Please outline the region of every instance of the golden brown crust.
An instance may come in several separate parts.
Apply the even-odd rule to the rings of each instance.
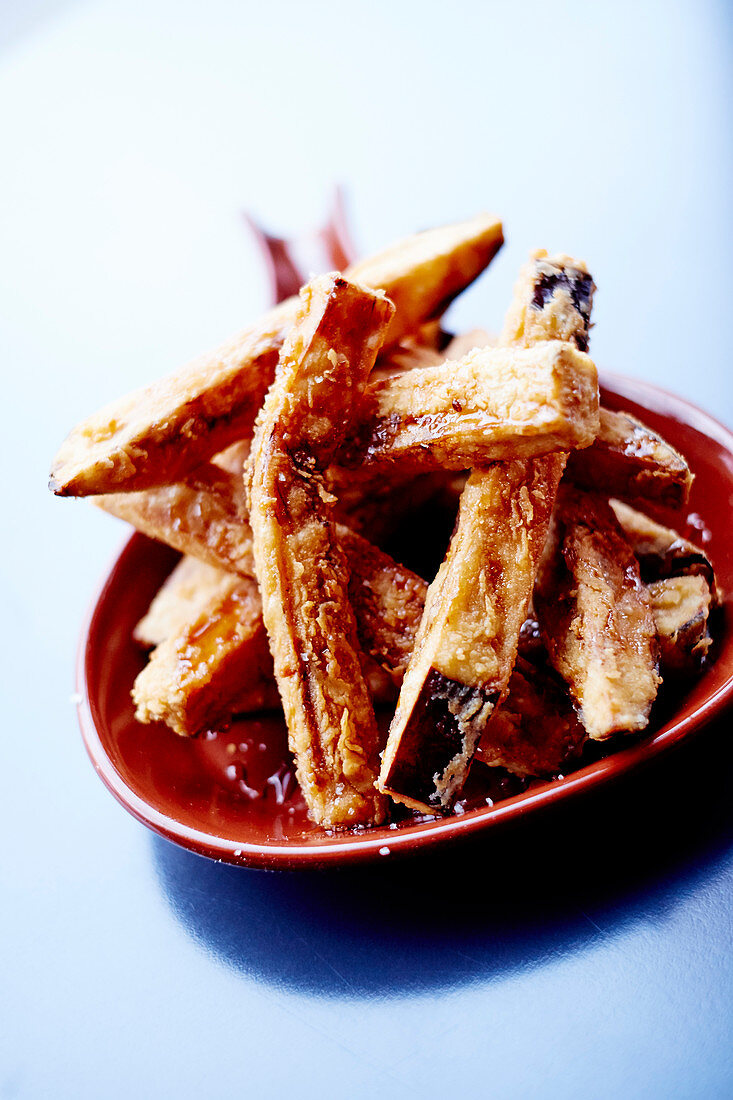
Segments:
[[[581,455],[571,456],[568,463],[567,478],[582,488],[633,501],[648,500],[674,508],[680,508],[687,502],[693,478],[686,460],[659,435],[630,414],[601,409],[599,433],[593,445]]]
[[[207,728],[218,728],[229,722],[234,714],[281,707],[261,612],[261,601],[256,583],[185,556],[160,588],[145,618],[136,626],[135,637],[142,646],[157,646],[145,670],[137,678],[133,692],[139,722],[162,721],[180,735],[191,736]],[[363,656],[362,666],[369,693],[375,703],[394,703],[407,649],[411,647],[422,610],[425,582],[358,536],[341,528],[340,536],[351,566],[349,590],[356,609],[359,638],[369,644],[373,657]]]
[[[365,383],[394,310],[388,300],[337,277],[323,277],[304,290],[304,308],[283,348],[276,380],[270,390],[257,423],[252,449],[249,497],[255,561],[267,631],[299,782],[314,821],[333,826],[376,823],[384,817],[384,805],[374,786],[378,768],[379,734],[361,668],[354,616],[347,597],[348,571],[330,513],[331,498],[324,489],[322,474],[348,428],[355,397]]]
[[[440,316],[457,295],[486,268],[503,244],[502,223],[492,215],[482,214],[466,221],[422,232],[391,245],[382,252],[352,266],[344,273],[348,279],[364,285],[383,289],[396,308],[384,342],[388,346],[413,333],[427,320]]]
[[[156,647],[167,638],[182,630],[196,619],[219,594],[222,572],[219,568],[202,562],[191,556],[184,555],[155,595],[148,610],[134,628],[133,637],[138,644],[146,648]]]
[[[431,811],[448,808],[463,782],[478,741],[495,706],[504,695],[515,660],[519,634],[530,603],[537,562],[544,543],[555,494],[564,464],[564,455],[533,461],[508,463],[472,472],[461,497],[457,526],[446,559],[428,591],[424,613],[402,687],[380,774],[380,789],[410,806]]]
[[[50,487],[58,495],[84,495],[142,489],[181,479],[184,475],[236,441],[251,434],[253,424],[275,370],[279,350],[297,312],[297,302],[289,299],[210,354],[201,356],[175,374],[109,404],[73,429],[59,450],[52,465]]]
[[[242,476],[221,468],[217,462],[202,466],[184,481],[147,490],[101,495],[94,498],[94,503],[108,513],[126,521],[146,535],[210,565],[246,576],[253,576],[252,536]],[[416,507],[439,491],[444,479],[440,473],[417,475],[409,473],[400,478],[382,479],[381,484],[365,480],[351,485],[339,481],[337,468],[330,467],[327,488],[339,496],[334,505],[334,515],[349,527],[378,540],[388,534],[409,509]],[[236,455],[227,464],[231,469],[242,463]]]
[[[520,630],[529,607],[533,585],[566,455],[562,453],[472,471],[461,496],[457,527],[447,557],[429,591],[415,649],[406,673],[380,774],[380,786],[398,800],[423,809],[447,808],[465,779],[476,745],[507,685],[517,653]],[[545,253],[538,253],[521,273],[500,341],[504,346],[531,346],[559,338],[570,341],[583,352],[587,349],[593,283],[583,265],[561,255],[548,262]],[[455,655],[463,657],[456,668]]]
[[[337,461],[354,470],[355,476],[373,476],[373,467],[396,466],[401,470],[446,468],[460,470],[497,461],[536,456],[560,449],[584,448],[593,442],[598,430],[598,382],[596,369],[589,357],[567,342],[546,341],[529,348],[487,348],[471,350],[463,359],[411,372],[369,385],[361,404],[359,429],[343,446]]]
[[[135,632],[136,640],[145,645],[157,645],[172,631],[165,620],[172,614],[176,622],[189,621],[191,608],[206,606],[209,586],[216,591],[220,570],[253,576],[252,536],[242,479],[210,465],[199,470],[191,482],[133,493],[121,493],[95,498],[95,503],[150,536],[187,554],[163,587]],[[348,558],[352,584],[364,587],[352,595],[352,602],[361,609],[367,651],[381,651],[381,662],[395,675],[400,665],[385,663],[390,649],[402,643],[389,640],[394,619],[407,610],[404,606],[381,606],[367,594],[380,592],[386,601],[395,598],[391,585],[404,590],[402,596],[415,614],[414,593],[427,587],[424,581],[388,556],[350,527],[338,522],[335,532]],[[391,511],[428,498],[436,489],[435,475],[425,475],[417,479],[411,477],[401,490],[387,484],[384,497],[365,498],[362,488],[345,502],[335,503],[334,512],[374,532],[379,518],[381,534],[393,520]]]
[[[551,664],[567,684],[581,720],[591,739],[603,740],[618,732],[644,729],[659,686],[656,633],[649,594],[640,577],[638,563],[609,506],[602,499],[568,489],[562,492],[556,511],[558,553],[541,573],[535,593],[535,607]]]
[[[129,522],[139,531],[210,564],[248,576],[254,576],[254,561],[252,553],[252,533],[248,522],[246,500],[242,478],[226,472],[213,464],[206,464],[184,481],[148,490],[101,495],[94,498],[94,503],[107,512]]]
[[[248,436],[274,374],[279,351],[297,313],[299,304],[295,298],[286,300],[213,353],[202,356],[179,372],[108,405],[73,429],[57,453],[52,466],[50,488],[59,495],[84,495],[137,490],[178,480],[235,441]],[[386,338],[389,345],[418,330],[426,320],[436,315],[486,267],[503,242],[501,222],[484,214],[472,220],[419,234],[353,266],[348,278],[385,291],[398,307]]]
[[[253,579],[219,572],[217,593],[211,592],[203,611],[182,629],[176,630],[154,650],[146,666],[136,679],[133,690],[137,719],[143,723],[162,721],[181,736],[191,736],[207,728],[214,728],[228,720],[235,711],[256,710],[277,705],[278,700],[257,585]]]
[[[389,673],[395,684],[400,685],[412,651],[424,607],[428,585],[422,578],[352,531],[342,527],[338,529],[339,540],[348,560],[350,573],[349,596],[356,618],[359,641],[365,653]]]

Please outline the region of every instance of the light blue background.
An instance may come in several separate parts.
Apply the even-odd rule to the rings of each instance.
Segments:
[[[599,366],[655,381],[733,424],[731,353],[731,11],[724,3],[358,3],[64,2],[0,6],[0,362],[2,366],[2,660],[5,709],[0,795],[4,821],[0,886],[4,952],[0,1020],[0,1097],[342,1097],[458,1095],[513,1097],[724,1097],[733,1091],[730,1051],[730,716],[678,757],[589,805],[444,860],[337,876],[267,876],[210,865],[153,838],[107,796],[84,756],[71,703],[73,655],[83,613],[123,528],[88,505],[54,500],[44,490],[50,457],[71,424],[106,400],[167,371],[238,329],[267,303],[262,271],[239,214],[245,207],[285,233],[318,223],[334,181],[346,185],[356,240],[365,251],[418,228],[492,209],[505,220],[507,244],[487,275],[453,308],[455,326],[498,326],[520,261],[537,245],[586,258],[599,286],[592,349]]]

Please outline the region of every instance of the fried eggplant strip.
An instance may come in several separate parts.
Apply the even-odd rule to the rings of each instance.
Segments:
[[[262,596],[263,611],[299,782],[314,821],[333,826],[375,823],[383,819],[385,804],[374,787],[378,769],[379,734],[360,664],[355,619],[347,597],[348,569],[330,512],[331,498],[325,491],[322,475],[349,426],[355,399],[364,386],[394,311],[386,298],[334,276],[313,281],[303,292],[303,309],[283,348],[276,380],[268,394],[257,424],[252,447],[249,498],[256,570]]]
[[[402,687],[380,774],[380,788],[407,805],[432,812],[449,806],[463,782],[480,737],[494,709],[505,693],[517,653],[518,636],[530,603],[536,567],[545,540],[556,490],[564,464],[564,455],[537,460],[519,461],[473,471],[461,496],[458,521],[446,559],[428,591],[424,614]]]
[[[209,565],[246,576],[254,576],[254,560],[252,552],[252,535],[242,477],[209,463],[182,482],[132,493],[105,494],[94,498],[94,503],[104,511],[128,522],[139,531]],[[340,538],[350,529],[366,533],[378,540],[393,529],[398,520],[441,490],[446,477],[437,473],[387,480],[379,487],[367,482],[344,488],[329,477],[329,487],[340,495],[334,506],[334,514],[338,517]]]
[[[230,576],[219,568],[201,561],[194,557],[184,555],[164,582],[153,599],[146,613],[139,621],[133,631],[133,639],[144,648],[156,647],[173,635],[183,630],[198,619],[219,597],[223,577]]]
[[[209,463],[199,469],[185,481],[138,492],[106,494],[95,497],[93,502],[107,512],[130,523],[139,531],[210,564],[247,576],[254,576],[254,560],[252,550],[252,533],[249,525],[246,497],[242,478]]]
[[[507,697],[488,723],[478,747],[476,757],[491,766],[500,766],[517,775],[549,777],[565,772],[577,760],[587,736],[572,707],[566,693],[559,689],[555,680],[542,665],[525,660],[520,656],[510,679]],[[650,584],[648,588],[660,652],[662,670],[691,674],[700,670],[711,644],[708,621],[711,600],[708,584],[702,576],[693,575],[667,578]]]
[[[210,566],[194,558],[184,557],[158,592],[148,612],[135,629],[135,637],[141,644],[158,646],[136,684],[137,719],[141,721],[163,721],[180,734],[193,735],[207,723],[215,728],[233,715],[280,704],[271,659],[261,660],[261,602],[255,582]],[[364,674],[373,702],[394,701],[394,688],[400,684],[422,613],[427,585],[424,580],[355,533],[338,526],[338,537],[349,563],[349,596],[355,613]],[[252,674],[259,669],[260,679]]]
[[[663,672],[674,672],[693,673],[699,671],[706,658],[712,642],[708,627],[711,599],[710,587],[704,577],[699,575],[684,575],[653,581],[648,587],[660,650],[660,660]]]
[[[133,691],[138,722],[162,721],[180,735],[187,736],[228,723],[233,715],[281,707],[264,625],[259,590],[254,579],[237,576],[185,556],[164,583],[135,631],[136,641],[156,647],[145,669],[137,677]],[[377,586],[387,616],[383,626],[379,607],[366,607],[363,612],[364,635],[383,663],[396,652],[395,633],[402,642],[400,611],[410,626],[415,602],[409,595],[412,586],[427,586],[356,535],[348,543],[354,564],[363,571],[353,573],[350,587]],[[372,700],[382,703],[394,701],[396,675],[364,655],[363,669]],[[418,621],[423,605],[418,602]]]
[[[601,408],[600,429],[594,444],[582,455],[569,456],[567,478],[582,488],[633,501],[648,500],[673,508],[680,508],[687,502],[693,478],[686,460],[660,436],[633,416]]]
[[[269,654],[263,662],[254,615],[254,599],[261,613],[258,593],[251,594],[252,583],[185,556],[162,586],[134,634],[141,644],[158,646],[135,685],[138,721],[163,721],[180,734],[189,735],[230,722],[232,715],[280,705]],[[399,686],[415,642],[428,586],[424,580],[351,531],[341,528],[338,533],[350,567],[349,594],[356,618],[359,641],[365,653],[371,653],[362,666],[373,702],[389,702],[390,684]],[[492,718],[476,753],[488,765],[501,765],[518,775],[552,775],[562,771],[586,737],[568,701],[545,669],[520,658],[511,676],[506,700]],[[538,642],[532,641],[524,650],[535,650]],[[521,631],[537,625],[528,620]],[[252,675],[257,667],[262,674],[259,680]]]
[[[610,504],[639,562],[642,578],[649,582],[669,577],[685,575],[700,575],[708,582],[714,603],[718,598],[714,570],[711,562],[703,550],[671,528],[667,527],[620,501],[611,500]]]
[[[110,404],[74,428],[57,453],[52,466],[50,487],[57,495],[85,495],[137,490],[178,480],[235,441],[250,435],[257,412],[273,379],[280,349],[298,311],[298,299],[291,297],[215,351],[201,357],[177,373]],[[491,216],[481,215],[468,221],[420,233],[354,266],[347,277],[385,292],[398,305],[387,334],[386,344],[395,343],[434,316],[483,271],[503,243],[501,223]]]
[[[542,455],[556,450],[589,447],[598,432],[598,380],[594,363],[569,342],[545,341],[529,348],[482,348],[469,352],[464,358],[384,380],[369,386],[360,406],[360,427],[339,454],[338,462],[353,469],[356,476],[373,476],[375,469],[392,466],[413,470],[443,468],[459,470],[503,460]]]
[[[510,678],[507,697],[491,718],[480,740],[476,756],[489,766],[500,766],[517,775],[524,776],[552,777],[564,772],[580,754],[587,735],[576,715],[567,696],[546,669],[519,657]]]
[[[503,232],[500,220],[488,214],[480,214],[472,219],[416,234],[390,246],[382,252],[351,266],[344,274],[349,280],[384,291],[397,308],[384,339],[385,348],[413,333],[428,320],[439,317],[456,297],[486,268],[503,244]]]
[[[580,351],[587,352],[589,344],[590,320],[595,286],[585,264],[565,254],[550,255],[544,250],[536,250],[522,269],[514,288],[513,299],[506,316],[499,343],[505,346],[530,347],[541,341],[550,340],[572,341]]]
[[[143,723],[163,721],[179,735],[190,736],[206,728],[213,728],[236,712],[257,710],[278,705],[278,700],[267,636],[262,618],[259,592],[255,580],[219,571],[217,592],[210,590],[205,607],[189,624],[172,632],[153,652],[148,663],[135,681],[133,692],[137,719]]]
[[[200,470],[194,486],[188,483],[133,493],[121,493],[95,498],[95,503],[112,514],[131,523],[136,529],[186,554],[159,592],[147,614],[134,629],[137,642],[155,647],[178,626],[189,622],[191,614],[206,607],[210,588],[216,590],[220,570],[247,578],[254,575],[252,536],[241,478],[211,465]],[[384,667],[401,680],[404,660],[412,647],[412,634],[408,650],[391,632],[405,615],[421,615],[426,583],[344,523],[336,523],[336,534],[349,562],[351,600],[358,612],[359,637],[364,647]],[[404,513],[416,500],[425,500],[434,490],[433,474],[409,483],[396,491]],[[355,515],[361,526],[375,528],[370,502],[363,502],[364,513]],[[389,502],[377,497],[376,508],[385,514]],[[194,566],[199,562],[203,568],[199,573]],[[416,604],[416,592],[423,593]],[[351,504],[358,509],[358,499]]]
[[[77,496],[139,490],[176,481],[236,441],[251,434],[252,426],[275,371],[280,347],[291,327],[297,308],[296,300],[289,298],[219,348],[194,360],[178,372],[108,404],[75,427],[58,450],[52,466],[49,486],[56,495]]]
[[[659,686],[656,631],[649,593],[642,582],[635,555],[605,500],[574,490],[563,491],[554,517],[558,550],[541,572],[533,600],[551,665],[565,681],[590,739],[603,740],[618,732],[644,729]]]
[[[412,807],[447,810],[465,780],[475,748],[495,708],[506,693],[556,495],[567,455],[563,453],[473,470],[461,495],[457,525],[447,556],[428,593],[425,612],[405,678],[382,762],[379,788]],[[504,346],[532,347],[546,340],[570,340],[581,352],[587,349],[593,282],[584,266],[564,256],[550,258],[542,251],[521,270],[500,342]],[[597,427],[597,404],[593,407],[590,431]]]
[[[347,557],[350,571],[349,595],[356,619],[359,641],[365,653],[389,673],[396,685],[400,686],[411,654],[424,608],[428,585],[422,578],[361,537],[346,528],[338,527],[339,540]]]

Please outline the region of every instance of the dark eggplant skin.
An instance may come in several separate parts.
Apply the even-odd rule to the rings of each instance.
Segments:
[[[570,295],[574,307],[583,319],[584,325],[579,326],[573,337],[578,349],[584,352],[588,352],[590,320],[595,287],[591,276],[586,272],[570,266],[561,267],[546,261],[543,265],[538,264],[538,272],[530,307],[540,313],[549,304],[557,289],[566,290]]]
[[[448,678],[432,667],[418,696],[401,738],[400,750],[383,780],[384,789],[397,791],[401,796],[430,807],[437,812],[449,809],[455,793],[445,781],[452,765],[472,756],[482,731],[499,698],[499,692],[473,687]]]

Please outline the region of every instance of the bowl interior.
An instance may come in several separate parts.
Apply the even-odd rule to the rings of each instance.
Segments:
[[[147,825],[180,844],[214,858],[260,866],[312,866],[370,858],[444,841],[494,826],[622,774],[695,731],[730,701],[733,690],[733,636],[730,601],[725,598],[720,619],[716,660],[676,705],[672,715],[658,714],[646,737],[563,778],[515,793],[510,781],[483,782],[461,805],[463,812],[444,819],[410,819],[384,827],[344,834],[321,829],[309,823],[287,751],[287,733],[282,718],[266,714],[237,720],[224,731],[183,740],[161,725],[144,726],[136,722],[129,691],[146,658],[132,640],[132,630],[178,557],[174,552],[135,533],[127,543],[106,580],[85,627],[79,658],[80,721],[87,748],[102,779],[126,808]],[[686,456],[696,476],[686,515],[656,514],[695,541],[703,539],[725,594],[733,590],[733,545],[730,518],[733,501],[733,451],[730,433],[686,402],[646,384],[608,376],[603,396],[609,407],[626,409],[657,429]]]

